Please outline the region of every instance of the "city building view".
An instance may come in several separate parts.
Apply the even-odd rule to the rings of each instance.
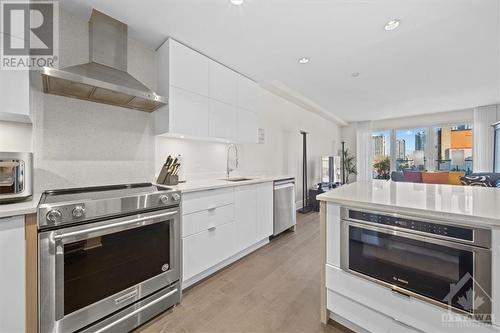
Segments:
[[[446,126],[431,128],[415,128],[411,129],[378,131],[372,134],[373,156],[373,178],[388,178],[391,171],[399,171],[410,170],[421,171],[425,170],[432,171],[461,171],[467,173],[472,172],[473,130],[470,124]],[[394,144],[394,151],[391,150],[392,139]],[[433,156],[425,156],[429,153]],[[430,138],[428,133],[433,134]]]
[[[458,126],[436,128],[436,142],[437,152],[436,169],[448,171],[449,170],[471,172],[472,170],[472,163],[473,131],[471,125],[462,125]]]

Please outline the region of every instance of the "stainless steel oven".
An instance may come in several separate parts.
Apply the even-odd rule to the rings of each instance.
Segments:
[[[164,208],[145,209],[104,218],[93,218],[102,213],[103,204],[102,199],[95,202],[86,202],[84,207],[80,203],[75,206],[75,202],[56,208],[42,206],[40,217],[50,224],[39,232],[39,248],[40,332],[70,332],[85,329],[92,332],[121,331],[128,331],[141,324],[146,320],[180,301],[180,205],[168,205]],[[137,208],[143,205],[156,206],[163,201],[169,203],[164,194],[159,196],[149,194],[134,196]],[[132,197],[118,199],[107,199],[108,214],[114,205],[116,212],[125,208],[124,203]],[[88,214],[89,222],[65,224],[65,215],[82,220],[81,214]],[[158,308],[150,315],[144,315],[153,308]]]
[[[468,315],[481,315],[483,319],[491,316],[491,231],[487,229],[454,225],[443,221],[430,220],[389,213],[346,208],[342,208],[341,217],[341,268],[346,271],[383,285],[402,295],[418,298],[439,306]]]

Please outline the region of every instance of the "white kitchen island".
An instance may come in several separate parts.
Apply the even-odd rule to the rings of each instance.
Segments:
[[[332,319],[356,331],[389,332],[500,332],[500,300],[500,258],[500,189],[444,185],[420,184],[374,180],[354,183],[320,195],[316,198],[321,201],[321,218],[323,269],[321,284],[321,319],[323,324]],[[484,285],[491,281],[491,287],[482,295],[491,300],[491,316],[477,315],[476,319],[488,318],[491,322],[484,322],[472,319],[467,313],[443,303],[442,299],[431,299],[428,295],[441,284],[441,290],[446,286],[447,279],[461,279],[467,267]],[[474,292],[480,292],[480,285],[471,277]],[[403,277],[406,272],[416,272],[408,279]],[[474,307],[478,307],[482,300],[475,300]]]

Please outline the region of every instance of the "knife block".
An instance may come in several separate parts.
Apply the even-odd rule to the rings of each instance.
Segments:
[[[177,185],[179,183],[179,179],[178,175],[167,175],[163,184],[166,185]]]

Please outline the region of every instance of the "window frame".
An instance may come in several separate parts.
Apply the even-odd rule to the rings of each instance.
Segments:
[[[460,122],[440,123],[429,125],[429,124],[421,126],[417,124],[406,126],[401,126],[389,128],[385,127],[377,128],[372,128],[372,135],[377,133],[386,132],[390,133],[389,137],[390,137],[389,157],[391,162],[390,172],[397,171],[396,168],[396,132],[404,130],[423,129],[426,131],[426,141],[424,149],[424,154],[425,164],[424,166],[425,170],[438,171],[436,163],[437,161],[437,148],[435,144],[437,128],[460,126],[461,125],[467,125],[471,126],[473,135],[474,133],[474,124],[469,120]],[[472,154],[474,157],[474,145],[473,143]],[[372,156],[372,164],[374,161],[375,156]],[[472,159],[472,163],[474,163],[474,159]]]

